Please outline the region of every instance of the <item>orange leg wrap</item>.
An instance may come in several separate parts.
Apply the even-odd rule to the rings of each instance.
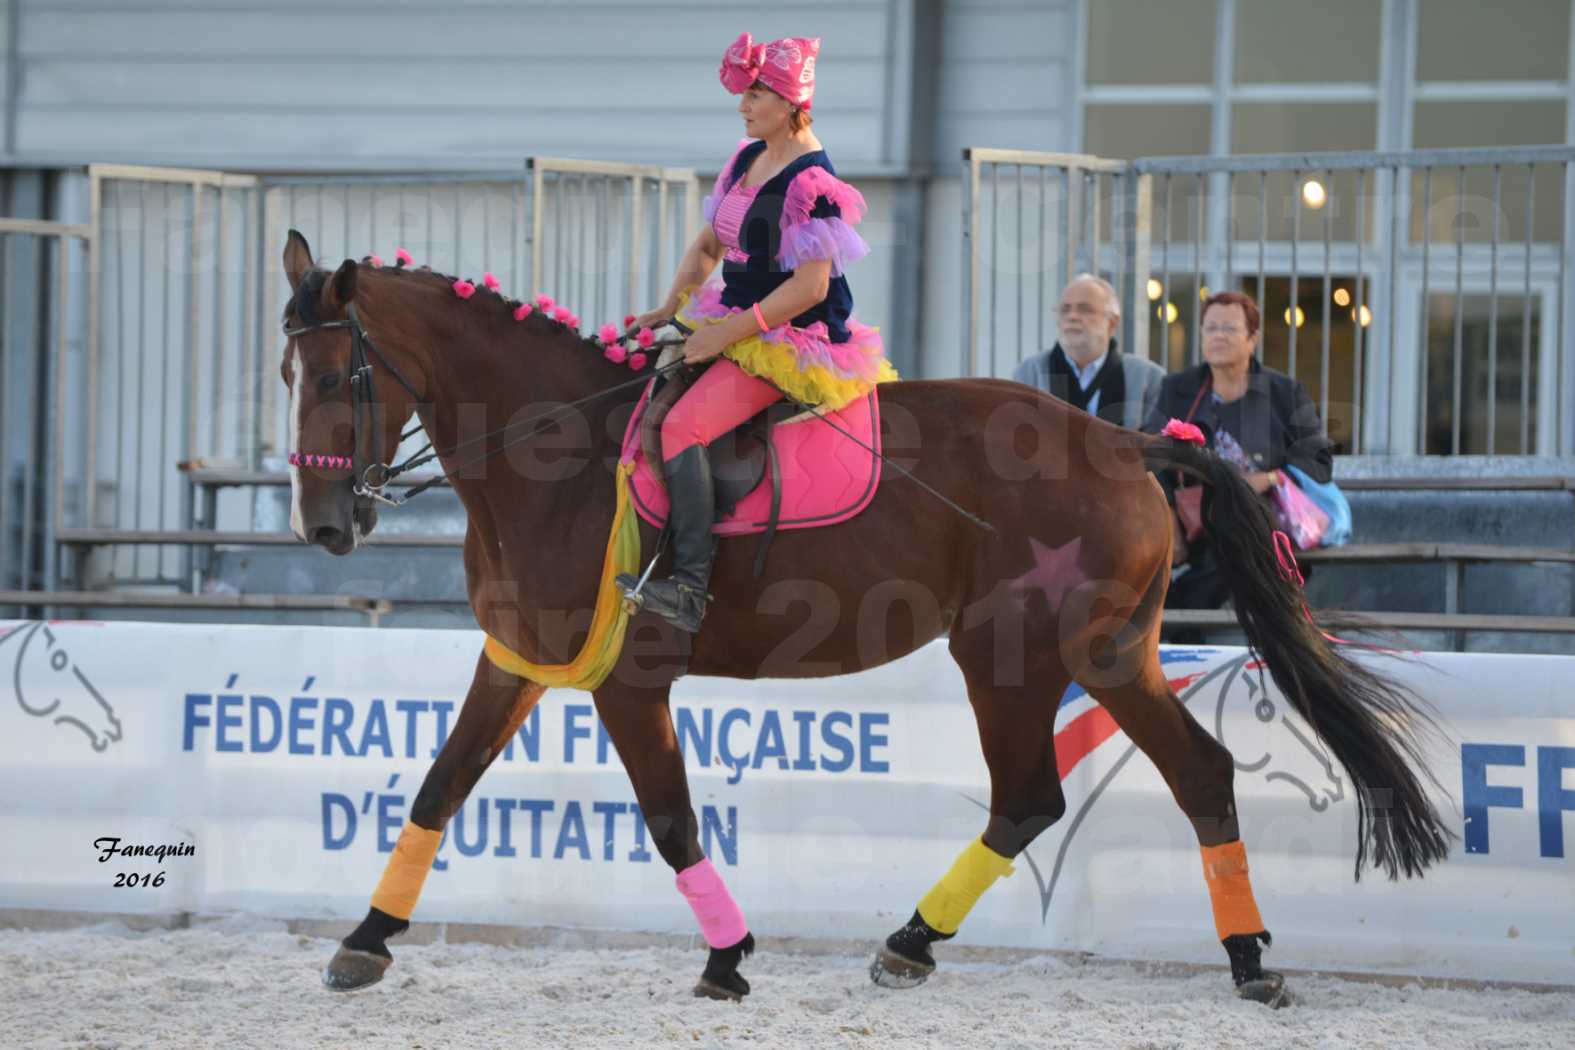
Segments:
[[[1266,928],[1260,916],[1251,887],[1244,844],[1238,840],[1215,846],[1201,848],[1204,874],[1210,893],[1217,934],[1221,941],[1232,935],[1262,933]]]
[[[425,879],[433,863],[442,838],[442,832],[422,828],[407,821],[403,828],[371,902],[371,906],[398,919],[409,920],[419,897]]]

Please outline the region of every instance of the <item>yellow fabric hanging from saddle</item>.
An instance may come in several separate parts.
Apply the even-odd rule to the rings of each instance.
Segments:
[[[608,542],[590,632],[578,655],[569,663],[550,665],[532,663],[488,635],[484,648],[488,659],[498,668],[550,688],[569,688],[590,691],[601,685],[619,658],[629,616],[623,607],[623,598],[615,582],[618,573],[638,573],[640,553],[639,520],[630,507],[629,479],[634,469],[633,461],[619,464],[616,474],[616,510]]]

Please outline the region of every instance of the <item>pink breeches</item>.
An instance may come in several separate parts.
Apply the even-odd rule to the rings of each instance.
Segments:
[[[660,426],[663,459],[668,461],[694,444],[706,445],[757,414],[782,396],[781,391],[773,384],[749,375],[731,360],[719,356],[670,410]]]

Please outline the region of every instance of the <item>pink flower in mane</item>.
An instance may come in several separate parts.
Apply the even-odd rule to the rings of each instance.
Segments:
[[[474,295],[476,289],[474,284],[467,280],[463,279],[458,279],[453,284],[453,289],[456,295],[463,300],[467,300]]]
[[[396,259],[396,265],[401,267],[406,266],[413,265],[413,258],[409,252],[402,247],[396,249],[395,255]]]
[[[558,306],[551,309],[551,315],[553,319],[566,325],[573,316],[572,312],[566,306]]]
[[[535,303],[538,308],[545,312],[552,310],[555,305],[555,301],[551,296],[544,294],[538,294],[535,298]]]
[[[627,351],[620,345],[615,344],[606,347],[603,352],[606,359],[616,364],[623,364],[627,357]]]
[[[654,344],[655,338],[654,332],[648,327],[642,327],[636,335],[636,340],[639,346],[644,349],[648,349]]]
[[[601,342],[605,344],[616,342],[618,337],[618,332],[616,326],[610,322],[601,325],[598,331],[598,336]]]
[[[623,326],[625,330],[631,327],[635,319],[635,315],[629,314],[624,316],[623,321]]]
[[[485,272],[483,276],[483,284],[490,290],[494,292],[498,291],[501,285],[497,277],[492,272]]]
[[[648,356],[644,353],[637,352],[630,355],[628,362],[630,368],[637,371],[643,369],[648,362]]]
[[[381,268],[383,265],[383,261],[377,254],[369,254],[367,258],[368,264],[375,268]]]
[[[517,321],[523,321],[532,311],[531,305],[527,304],[520,304],[513,312],[513,318]]]

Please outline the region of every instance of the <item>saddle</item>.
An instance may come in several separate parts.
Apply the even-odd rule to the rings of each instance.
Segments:
[[[809,528],[849,521],[869,505],[880,478],[880,459],[858,443],[880,450],[878,398],[873,392],[835,412],[822,413],[780,400],[713,442],[708,446],[717,500],[717,520],[712,533],[721,536],[761,534],[753,569],[755,577],[762,576],[769,546],[777,530]],[[662,469],[660,426],[663,419],[701,372],[682,369],[653,378],[641,397],[625,433],[622,458],[636,462],[631,487],[632,502],[640,517],[657,528],[665,526],[669,505]]]

